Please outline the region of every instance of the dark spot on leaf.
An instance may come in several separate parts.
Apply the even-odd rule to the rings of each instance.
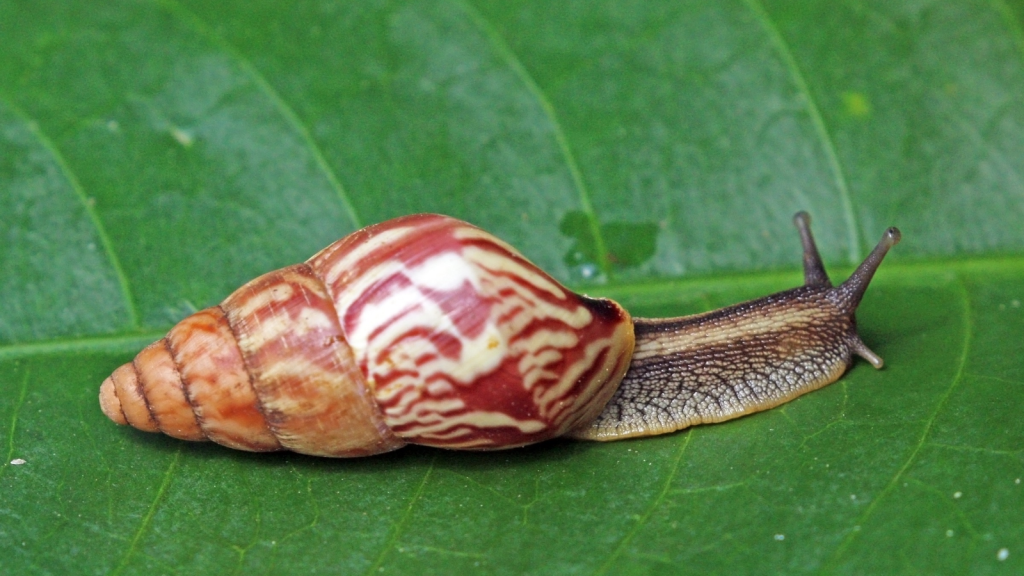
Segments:
[[[656,249],[656,242],[659,226],[653,222],[634,222],[616,221],[600,225],[600,232],[607,250],[606,263],[613,268],[626,268],[640,265],[653,257]],[[587,215],[581,211],[570,211],[560,220],[559,229],[561,233],[576,240],[564,257],[565,263],[571,267],[580,268],[590,265],[598,269],[602,268],[595,239]]]

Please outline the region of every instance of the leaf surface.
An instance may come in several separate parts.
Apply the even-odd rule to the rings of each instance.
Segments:
[[[980,2],[569,2],[457,0],[341,3],[168,0],[93,2],[0,2],[0,438],[0,573],[340,573],[438,574],[476,570],[500,574],[1019,573],[1024,559],[1024,177],[1024,4],[1019,0]],[[606,444],[560,441],[496,454],[458,453],[412,447],[374,458],[338,461],[288,454],[254,455],[115,427],[99,411],[96,396],[101,379],[184,316],[218,301],[254,275],[297,262],[357,227],[420,210],[452,214],[498,234],[570,287],[620,300],[636,316],[667,316],[704,311],[800,284],[799,247],[791,216],[807,209],[834,279],[843,279],[890,224],[905,235],[882,268],[857,317],[863,339],[888,362],[880,373],[861,361],[838,383],[766,413],[660,437]]]

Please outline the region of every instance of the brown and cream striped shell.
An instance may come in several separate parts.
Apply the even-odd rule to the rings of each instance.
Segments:
[[[629,364],[634,344],[632,319],[617,303],[580,296],[568,291],[501,240],[464,222],[438,215],[412,215],[369,227],[339,240],[305,262],[269,273],[244,285],[217,306],[193,314],[116,371],[100,387],[102,411],[115,422],[188,440],[209,440],[234,448],[253,451],[288,450],[322,456],[361,456],[389,451],[409,443],[458,449],[493,449],[519,446],[555,437],[595,419],[612,396]]]

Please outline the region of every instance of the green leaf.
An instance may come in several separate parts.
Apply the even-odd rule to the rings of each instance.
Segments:
[[[1020,573],[1024,568],[1024,101],[1024,1],[839,2],[777,0],[605,2],[447,0],[301,3],[177,0],[0,2],[0,439],[0,573],[407,573],[739,574]],[[495,233],[572,287],[621,300],[635,315],[679,315],[702,311],[799,284],[799,244],[790,219],[799,208],[810,211],[825,259],[843,278],[889,225],[899,225],[905,238],[884,264],[857,317],[863,339],[888,362],[880,373],[861,361],[839,382],[767,413],[654,438],[605,444],[561,441],[500,453],[457,453],[412,447],[372,459],[328,460],[289,454],[255,455],[119,428],[102,416],[95,396],[102,379],[189,312],[211,305],[256,274],[299,261],[356,228],[413,211],[458,215]]]

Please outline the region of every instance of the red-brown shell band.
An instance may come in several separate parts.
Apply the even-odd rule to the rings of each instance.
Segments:
[[[176,386],[167,386],[164,381],[180,381],[179,374],[166,348],[166,340],[162,339],[146,347],[134,361],[121,366],[103,382],[100,392],[100,401],[103,412],[116,423],[131,426],[149,432],[159,431],[174,437],[189,440],[207,440],[206,436],[200,428],[180,384]]]
[[[322,283],[307,264],[299,264],[269,273],[244,285],[222,303],[269,427],[283,447],[299,453],[326,456],[362,456],[393,450],[405,444],[388,430],[355,362],[339,325],[337,313]]]
[[[197,441],[208,439],[199,424],[192,406],[185,394],[184,382],[167,345],[167,339],[163,338],[143,349],[131,364],[138,374],[148,406],[157,425],[162,432],[176,438]]]
[[[437,215],[414,215],[372,226],[339,241],[308,261],[325,280],[358,364],[392,431],[410,443],[461,449],[491,449],[518,446],[553,437],[598,415],[625,371],[632,349],[632,324],[628,314],[613,301],[585,299],[567,291],[502,241],[461,221]]]
[[[210,440],[229,447],[250,451],[281,450],[281,445],[271,433],[259,408],[240,353],[223,312],[218,306],[192,314],[170,330],[167,336],[142,350],[132,362],[119,367],[101,387],[100,397],[103,411],[116,422],[129,424],[144,431],[160,431],[174,437],[189,440]]]
[[[193,314],[171,329],[166,338],[169,350],[180,373],[180,379],[188,401],[205,435],[214,442],[237,449],[252,451],[272,451],[281,449],[281,445],[269,428],[260,407],[243,359],[224,311],[215,306]],[[167,379],[163,384],[170,387],[175,384]]]
[[[140,388],[138,376],[130,362],[118,368],[102,383],[100,396],[101,406],[108,417],[122,425],[129,424],[142,430],[154,432],[158,430]]]

